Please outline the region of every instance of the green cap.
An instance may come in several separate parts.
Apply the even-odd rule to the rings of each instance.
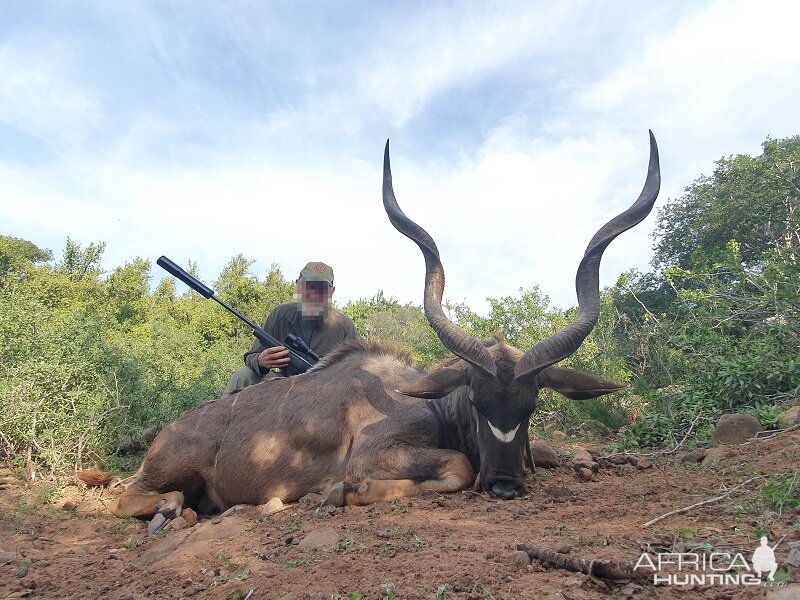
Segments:
[[[321,262],[310,262],[300,271],[300,279],[304,281],[325,281],[331,286],[333,286],[334,276],[332,268],[326,264]]]

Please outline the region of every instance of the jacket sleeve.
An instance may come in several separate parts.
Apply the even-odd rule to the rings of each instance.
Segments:
[[[243,355],[244,364],[257,374],[262,375],[266,374],[269,371],[258,364],[258,355],[267,348],[257,339],[255,339],[249,350]],[[275,337],[273,331],[276,320],[274,309],[267,318],[263,328],[266,332]]]

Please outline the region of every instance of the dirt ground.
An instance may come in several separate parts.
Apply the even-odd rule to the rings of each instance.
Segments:
[[[425,496],[328,512],[301,503],[268,518],[253,506],[222,517],[207,517],[191,528],[148,536],[146,522],[116,519],[103,510],[112,498],[107,491],[76,484],[44,503],[42,489],[11,485],[0,490],[0,598],[138,598],[303,599],[539,599],[582,600],[600,598],[800,599],[800,569],[786,563],[793,542],[800,542],[800,513],[789,509],[780,514],[766,504],[769,474],[792,474],[800,463],[800,431],[730,449],[728,457],[712,468],[684,463],[681,452],[654,458],[652,469],[602,462],[592,481],[581,482],[569,466],[539,471],[528,479],[529,496],[507,502],[470,492]],[[739,552],[749,563],[764,531],[773,545],[784,536],[775,553],[785,587],[717,585],[654,586],[651,579],[610,583],[535,560],[530,564],[514,551],[519,543],[568,552],[568,558],[637,561],[642,552]],[[742,487],[720,502],[669,517],[648,528],[641,525],[664,513],[718,496],[732,487],[756,475],[768,476]],[[319,546],[302,547],[311,534],[334,536]],[[580,444],[566,444],[558,450],[568,457]],[[64,501],[74,501],[78,507],[64,511]]]

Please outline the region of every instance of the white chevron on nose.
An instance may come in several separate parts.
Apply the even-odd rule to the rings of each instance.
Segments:
[[[514,438],[518,429],[519,429],[519,424],[511,430],[507,432],[503,432],[499,429],[494,426],[490,421],[487,421],[489,425],[490,429],[493,434],[498,440],[502,442],[507,443],[511,442]]]

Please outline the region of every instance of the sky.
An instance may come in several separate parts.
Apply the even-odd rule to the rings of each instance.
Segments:
[[[763,140],[800,134],[800,2],[587,0],[496,2],[379,1],[123,2],[8,0],[0,3],[0,234],[29,240],[60,257],[68,237],[81,245],[106,242],[102,266],[108,272],[140,256],[154,262],[162,253],[183,266],[194,260],[201,278],[211,285],[229,260],[240,254],[254,261],[250,272],[263,277],[274,263],[292,280],[307,261],[325,261],[335,269],[338,304],[381,292],[403,303],[422,304],[424,261],[415,244],[392,229],[381,203],[383,149],[389,138],[394,188],[401,208],[436,239],[447,277],[445,298],[483,312],[486,298],[513,296],[536,285],[559,307],[576,305],[573,276],[593,232],[637,199],[647,172],[649,128],[659,143],[663,181],[657,207],[681,195],[690,182],[713,171],[715,160],[737,154],[758,155]],[[656,210],[643,223],[614,240],[603,257],[601,286],[611,285],[627,269],[650,270]],[[153,264],[153,284],[167,275]]]

